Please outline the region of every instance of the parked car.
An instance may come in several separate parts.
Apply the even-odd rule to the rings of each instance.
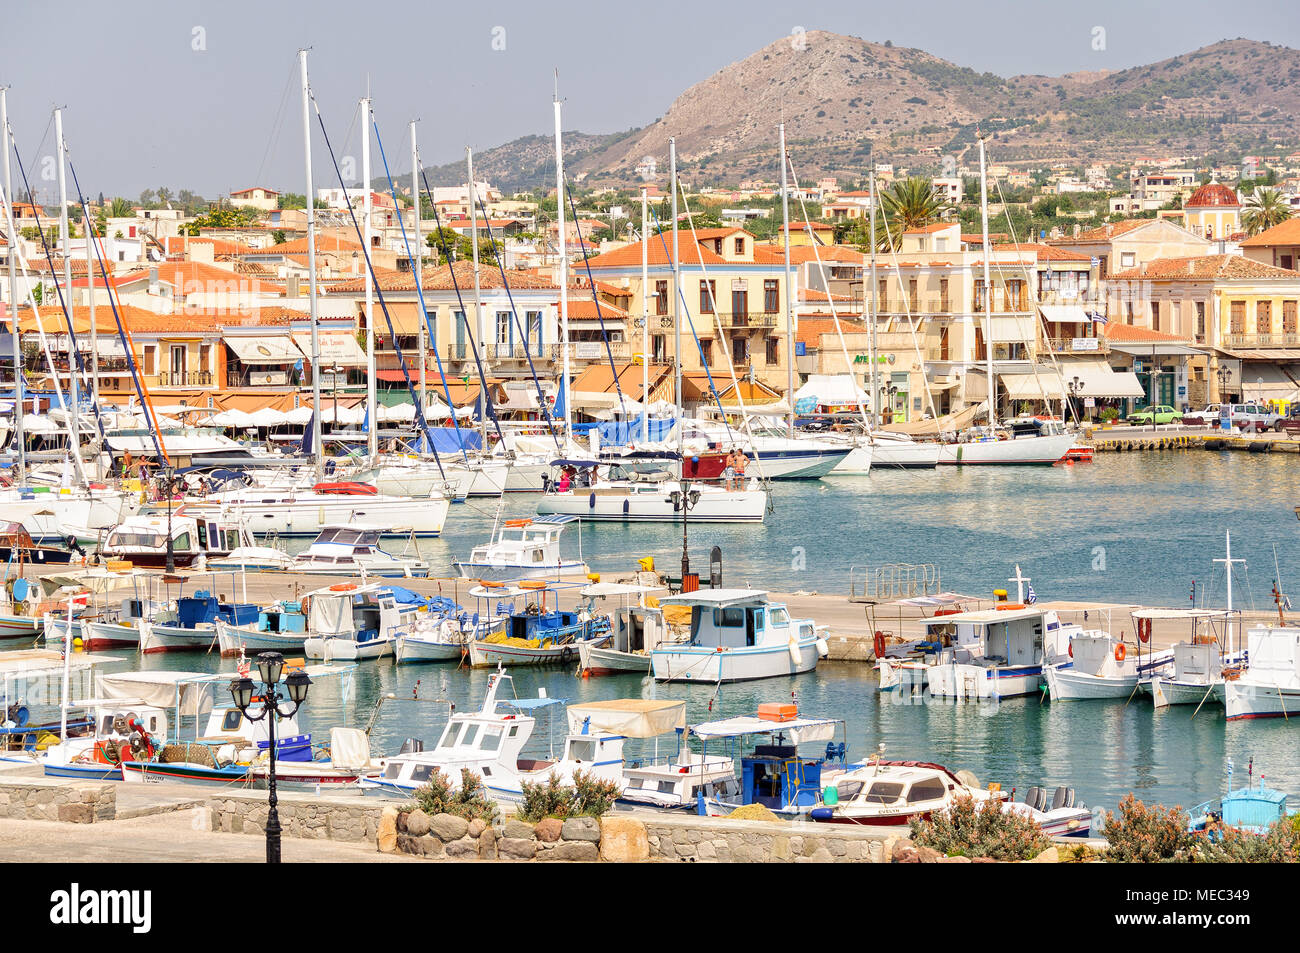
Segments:
[[[1270,409],[1267,405],[1257,404],[1232,404],[1231,422],[1233,427],[1248,432],[1263,432],[1273,430],[1280,431],[1278,424],[1281,419],[1280,415]]]
[[[1182,421],[1185,425],[1207,427],[1218,427],[1220,416],[1220,403],[1212,403],[1199,410],[1188,411],[1184,415]]]
[[[1162,424],[1181,423],[1183,419],[1183,414],[1172,407],[1167,405],[1157,405],[1153,408],[1149,406],[1138,410],[1128,415],[1127,419],[1129,423],[1137,425],[1146,424]]]

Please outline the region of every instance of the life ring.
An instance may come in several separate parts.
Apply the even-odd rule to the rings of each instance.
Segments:
[[[1150,641],[1152,633],[1152,621],[1150,618],[1138,619],[1138,638],[1142,643],[1146,643]]]
[[[996,609],[1001,611],[1012,610],[1017,610],[1026,608],[1026,605],[1022,603],[1004,603],[996,605]]]
[[[1114,657],[1117,662],[1123,662],[1126,657],[1127,651],[1125,643],[1121,642],[1116,645],[1114,652]]]
[[[876,630],[873,639],[873,647],[877,659],[884,658],[886,650],[886,642],[884,634],[881,630]]]
[[[353,583],[344,583],[342,584],[337,584],[330,587],[330,591],[342,592],[354,590],[359,587]]]
[[[572,647],[567,645],[562,648],[560,655],[562,662],[569,663],[573,658],[573,651]]]

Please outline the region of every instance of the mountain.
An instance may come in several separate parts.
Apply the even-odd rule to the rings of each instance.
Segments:
[[[555,188],[555,146],[553,136],[529,135],[473,155],[475,178],[490,183],[508,194],[539,188]],[[615,147],[618,141],[638,131],[630,130],[623,133],[597,135],[565,131],[563,142],[567,170],[593,152]],[[429,167],[424,170],[431,186],[451,186],[466,182],[466,162],[462,161]],[[386,181],[376,180],[379,185],[386,187]]]
[[[679,166],[693,184],[736,184],[751,177],[771,181],[779,177],[776,125],[784,114],[791,154],[801,181],[824,173],[854,180],[864,175],[872,149],[879,160],[938,170],[947,154],[959,161],[974,142],[977,125],[996,135],[990,150],[996,162],[1043,159],[1122,161],[1151,154],[1266,151],[1272,141],[1294,146],[1300,137],[1300,51],[1246,39],[1227,40],[1153,64],[1120,71],[1005,78],[954,64],[925,52],[821,31],[809,31],[801,39],[782,38],[684,91],[658,120],[645,127],[605,137],[565,133],[566,170],[585,184],[625,185],[640,181],[634,167],[647,155],[667,169],[667,138],[677,138]],[[476,157],[476,169],[508,191],[522,184],[544,188],[553,168],[550,137],[526,137]],[[443,167],[449,181],[463,181],[463,166]]]

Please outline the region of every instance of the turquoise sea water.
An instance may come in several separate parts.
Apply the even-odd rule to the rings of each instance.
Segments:
[[[902,562],[939,565],[945,588],[981,594],[1005,583],[1017,561],[1042,599],[1083,599],[1186,606],[1190,582],[1210,586],[1210,604],[1223,604],[1223,574],[1210,560],[1222,555],[1224,530],[1232,530],[1234,555],[1247,559],[1247,575],[1234,588],[1238,606],[1269,609],[1276,551],[1283,589],[1300,590],[1300,524],[1296,520],[1296,457],[1186,452],[1102,456],[1096,464],[1069,467],[899,472],[776,486],[776,510],[762,526],[690,528],[690,550],[701,569],[712,544],[723,548],[725,581],[775,590],[847,591],[850,566]],[[805,715],[845,718],[850,755],[860,759],[884,742],[888,757],[933,760],[1009,787],[1070,784],[1089,805],[1112,808],[1130,790],[1149,801],[1189,806],[1221,793],[1226,759],[1234,759],[1238,785],[1251,758],[1268,783],[1292,793],[1292,809],[1300,807],[1300,719],[1225,724],[1221,708],[1172,708],[1157,714],[1147,700],[1050,704],[1028,697],[993,706],[912,703],[877,693],[871,669],[854,663],[824,663],[812,674],[729,686],[656,686],[636,675],[582,680],[561,669],[513,669],[519,697],[547,694],[572,701],[650,695],[686,699],[690,723],[754,711],[760,702],[796,700]],[[434,743],[448,708],[427,699],[447,699],[462,709],[480,704],[489,673],[429,665],[402,667],[386,659],[359,666],[355,699],[345,712],[336,687],[319,685],[303,711],[304,725],[324,736],[331,723],[364,724],[377,698],[390,692],[371,739],[376,752],[393,752],[407,736]],[[661,568],[675,570],[680,560],[680,528],[593,526],[582,530],[583,553],[596,570],[626,571],[639,556],[654,555]],[[453,508],[444,538],[420,546],[439,571],[489,534],[495,506],[472,503]],[[233,668],[207,655],[149,656],[142,667],[202,671]],[[506,515],[529,515],[536,498],[508,498]],[[533,748],[545,751],[549,726],[543,717]],[[558,747],[564,734],[562,714],[549,727]]]

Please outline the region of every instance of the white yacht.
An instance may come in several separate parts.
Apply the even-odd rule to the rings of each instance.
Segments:
[[[453,565],[462,577],[487,581],[512,582],[528,579],[557,580],[564,576],[587,576],[589,568],[579,555],[579,559],[564,559],[560,549],[560,540],[565,528],[578,521],[578,516],[555,514],[531,519],[508,519],[498,525],[490,542],[474,548],[468,559],[455,561]]]
[[[763,521],[767,507],[767,494],[752,478],[743,489],[732,490],[703,483],[683,483],[661,469],[646,470],[629,463],[612,465],[602,474],[603,464],[590,460],[556,460],[552,466],[573,471],[577,474],[566,483],[563,477],[550,481],[538,506],[539,515],[572,515],[584,520],[610,522],[680,522],[685,518],[692,522],[738,523]],[[682,504],[683,485],[689,499],[684,515]]]
[[[818,626],[810,619],[792,620],[785,604],[769,602],[766,591],[743,589],[704,589],[660,599],[660,606],[691,606],[690,636],[687,642],[657,645],[651,652],[652,673],[656,681],[686,681],[712,683],[735,682],[810,672],[828,652],[824,626]]]
[[[421,558],[391,554],[380,548],[381,537],[397,535],[391,527],[359,522],[326,525],[308,548],[296,556],[287,568],[291,571],[315,575],[328,575],[365,578],[371,576],[389,578],[408,577],[428,577],[430,570],[429,564]]]
[[[379,494],[374,487],[366,484],[341,482],[316,484],[310,489],[280,489],[251,487],[212,495],[189,506],[196,515],[229,514],[255,535],[316,536],[327,525],[362,521],[388,526],[408,527],[414,535],[431,537],[440,535],[450,506],[448,499],[439,493],[424,497],[399,497]]]
[[[165,567],[170,553],[173,565],[184,568],[199,563],[206,564],[207,558],[223,558],[236,549],[255,546],[255,540],[239,519],[228,513],[196,510],[184,500],[174,500],[169,507],[166,501],[148,504],[109,531],[99,551],[108,556],[129,561],[133,565]]]

